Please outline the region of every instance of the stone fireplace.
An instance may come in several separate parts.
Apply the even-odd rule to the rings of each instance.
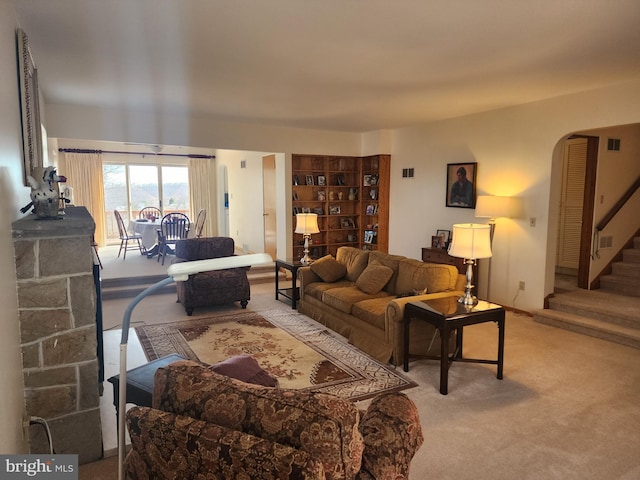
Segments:
[[[44,418],[50,428],[55,453],[78,454],[80,464],[102,458],[102,438],[99,407],[100,401],[99,361],[97,352],[96,293],[93,272],[94,266],[92,245],[95,223],[85,207],[66,208],[63,219],[39,219],[34,215],[29,215],[12,223],[12,230],[15,261],[24,382],[24,396],[26,420],[32,417]],[[29,427],[27,437],[31,453],[49,453],[49,447],[45,429],[39,423]]]

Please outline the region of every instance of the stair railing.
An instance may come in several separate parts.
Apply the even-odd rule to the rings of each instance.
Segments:
[[[593,243],[593,253],[592,258],[600,258],[599,251],[599,234],[619,212],[640,187],[640,176],[635,181],[600,221],[595,227]]]

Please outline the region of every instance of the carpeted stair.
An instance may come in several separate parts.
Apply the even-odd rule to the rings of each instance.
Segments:
[[[103,279],[101,283],[102,287],[102,299],[107,300],[123,298],[133,298],[150,286],[165,278],[165,275],[153,275],[151,276],[145,276],[121,278]],[[274,281],[275,264],[269,265],[253,266],[248,273],[248,278],[251,285]],[[175,284],[172,283],[157,290],[152,294],[159,294],[176,293]],[[284,274],[281,272],[281,279],[284,279]]]
[[[640,349],[640,237],[635,237],[632,248],[623,250],[623,260],[612,264],[613,274],[602,276],[600,280],[601,286],[599,290],[590,290],[579,289],[567,292],[557,293],[549,301],[549,308],[532,312],[535,321]]]

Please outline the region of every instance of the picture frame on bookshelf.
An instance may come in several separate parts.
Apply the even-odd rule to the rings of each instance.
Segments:
[[[295,205],[292,209],[293,213],[294,216],[298,214],[299,213],[303,213],[300,210],[300,208],[296,206]]]
[[[320,201],[325,201],[326,199],[326,192],[323,190],[317,192],[317,200]]]
[[[301,209],[301,213],[311,213],[311,208],[309,207],[302,207]]]
[[[375,242],[375,238],[376,232],[373,230],[366,230],[364,233],[364,237],[363,242],[366,244],[374,244]]]
[[[326,184],[326,177],[323,175],[318,175],[317,178],[317,185],[321,186],[325,186]]]
[[[293,178],[293,184],[294,186],[298,186],[299,184],[299,177],[298,175],[294,175]]]
[[[338,205],[332,205],[334,206],[329,206],[329,214],[332,215],[339,215],[341,212],[341,207]]]
[[[363,175],[363,185],[366,186],[373,186],[378,184],[378,175],[374,174],[365,174],[367,175]]]
[[[365,212],[366,215],[375,215],[377,210],[377,205],[373,204],[368,204],[370,205],[367,205]]]
[[[315,207],[317,208],[313,208],[313,212],[311,213],[314,213],[320,216],[323,215],[324,215],[324,209],[320,207]]]
[[[336,177],[336,182],[338,186],[342,186],[345,185],[345,181],[346,182],[344,174],[338,174]]]
[[[345,217],[340,219],[341,228],[355,228],[355,223],[353,219],[348,217]]]
[[[314,180],[313,175],[306,175],[306,185],[310,186],[314,185]]]
[[[378,198],[378,191],[379,190],[371,188],[369,192],[369,196],[371,200],[377,200]]]
[[[293,194],[293,201],[298,201],[299,199],[298,193],[294,191]]]

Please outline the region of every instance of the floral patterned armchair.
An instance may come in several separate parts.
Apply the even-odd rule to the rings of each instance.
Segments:
[[[399,480],[408,478],[410,462],[423,441],[417,409],[414,403],[403,393],[387,393],[374,398],[366,411],[359,411],[354,403],[333,395],[250,384],[216,373],[208,366],[187,360],[174,363],[156,371],[152,407],[134,407],[127,412],[127,425],[133,446],[125,461],[126,477],[132,480],[171,478],[176,479],[215,478],[229,479],[246,478],[274,479],[278,478],[315,479]]]
[[[244,309],[250,299],[250,286],[247,276],[248,266],[229,269],[206,272],[190,275],[187,281],[181,282],[176,282],[178,301],[183,304],[187,315],[191,316],[194,308],[231,303],[238,300]],[[226,257],[234,255],[234,239],[227,237],[209,237],[207,238],[190,238],[177,241],[175,249],[177,255],[172,263]]]

